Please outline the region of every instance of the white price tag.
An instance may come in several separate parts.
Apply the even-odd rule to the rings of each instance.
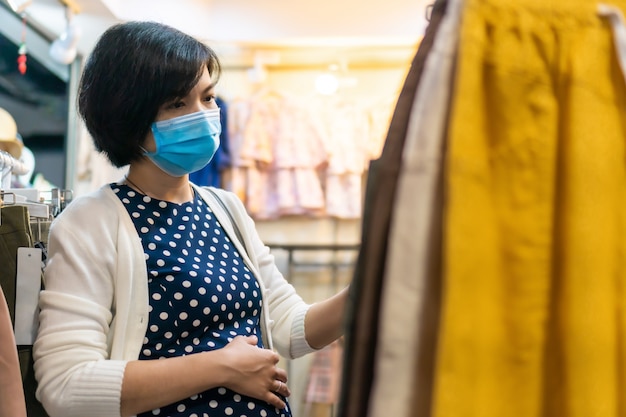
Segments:
[[[15,324],[14,328],[16,343],[18,345],[33,345],[38,326],[38,300],[41,287],[42,259],[42,249],[36,248],[20,247],[17,253],[17,272],[16,291],[15,314]]]

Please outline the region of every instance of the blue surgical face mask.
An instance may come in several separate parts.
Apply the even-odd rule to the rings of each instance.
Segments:
[[[145,151],[145,155],[149,157],[157,166],[170,175],[179,177],[199,170],[208,164],[213,157],[219,146],[221,129],[219,108],[197,112],[178,117],[153,123],[151,127],[154,136],[156,147],[154,152]]]

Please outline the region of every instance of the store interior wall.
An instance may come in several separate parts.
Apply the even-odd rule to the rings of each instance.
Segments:
[[[333,73],[340,79],[339,87],[333,97],[373,108],[390,119],[403,81],[426,24],[427,0],[401,0],[361,2],[357,0],[312,2],[308,4],[283,0],[248,1],[244,0],[178,1],[146,1],[127,2],[120,0],[75,0],[70,3],[81,7],[73,20],[82,27],[77,63],[85,58],[101,33],[109,26],[119,21],[136,19],[161,21],[180,28],[205,41],[215,49],[222,60],[223,72],[215,91],[227,101],[248,97],[260,88],[272,88],[303,100],[320,95],[315,88],[315,81],[320,74]],[[96,153],[84,126],[76,120],[72,99],[76,82],[68,79],[68,108],[65,157],[66,185],[77,197],[107,182],[120,179],[125,170],[112,168],[102,156]],[[361,223],[359,218],[343,219],[324,217],[290,217],[256,221],[261,238],[268,244],[359,244]],[[341,272],[339,280],[331,278],[332,269],[325,267],[300,269],[289,278],[306,301],[315,302],[328,296],[350,281],[352,264],[357,254],[354,250],[335,253],[322,251],[298,254],[298,261],[322,264],[338,260],[347,265]],[[30,22],[49,43],[62,33],[67,23],[65,19],[66,0],[34,0],[28,9]],[[292,397],[291,402],[295,416],[305,417],[307,407],[305,400],[311,356],[283,364],[290,369]],[[275,250],[277,266],[285,273],[288,269],[286,251]],[[44,155],[39,157],[41,164],[50,156]],[[58,154],[52,164],[60,164]]]

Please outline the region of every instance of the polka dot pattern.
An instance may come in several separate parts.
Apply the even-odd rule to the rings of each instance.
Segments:
[[[208,206],[197,194],[191,202],[178,204],[157,200],[138,193],[126,185],[110,184],[113,190],[124,204],[134,224],[143,245],[148,274],[150,311],[148,327],[139,359],[146,360],[173,357],[222,348],[238,335],[257,335],[262,348],[260,320],[262,302],[259,284],[245,264],[238,252]],[[269,416],[291,417],[291,409],[278,410],[263,401],[244,396],[225,388],[215,388],[198,394],[177,403],[141,414],[140,417],[157,416],[187,417],[209,415],[213,417],[226,416],[244,417]]]

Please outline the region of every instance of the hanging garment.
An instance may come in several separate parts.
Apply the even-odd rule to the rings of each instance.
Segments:
[[[362,214],[362,207],[363,177],[372,158],[370,123],[367,113],[363,107],[354,101],[332,96],[319,96],[307,101],[315,115],[315,125],[321,128],[328,153],[323,176],[326,209],[325,214],[330,217],[349,219],[360,219]]]
[[[20,373],[20,367],[10,314],[5,298],[4,292],[0,289],[0,416],[15,417],[26,417],[26,410],[22,380]]]
[[[246,127],[250,118],[252,104],[250,100],[236,99],[230,101],[228,107],[228,135],[230,158],[230,167],[223,173],[222,184],[224,189],[235,193],[245,205],[251,215],[254,216],[267,197],[266,173],[260,170],[256,161],[248,156],[249,151],[244,148]]]
[[[393,95],[383,98],[377,98],[374,103],[366,107],[365,113],[368,120],[369,130],[369,137],[367,147],[369,151],[369,159],[372,160],[380,158],[390,124],[398,97],[395,93]]]
[[[462,20],[455,91],[452,99],[446,162],[446,208],[444,213],[443,298],[437,356],[433,417],[614,417],[626,415],[626,285],[626,113],[626,90],[616,54],[610,19],[598,15],[596,2],[585,0],[467,0]],[[626,11],[626,2],[620,0],[609,3]]]
[[[369,417],[426,417],[430,416],[438,320],[440,307],[442,210],[443,206],[443,160],[447,120],[463,0],[448,0],[445,15],[441,21],[431,49],[425,61],[420,81],[412,107],[402,157],[401,170],[398,175],[394,205],[392,212],[379,314],[380,319],[375,364],[375,378],[370,401]]]
[[[383,288],[383,275],[385,267],[390,220],[410,113],[423,68],[424,62],[432,45],[440,19],[445,12],[446,0],[438,0],[435,4],[431,20],[409,70],[397,102],[381,157],[370,164],[366,187],[362,228],[361,247],[356,264],[347,307],[345,350],[342,382],[337,413],[339,417],[362,417],[368,415],[369,399],[373,380],[374,362],[379,324],[379,311],[380,295]]]
[[[343,355],[343,348],[340,341],[336,341],[322,349],[313,353],[313,358],[308,373],[308,378],[304,401],[304,416],[309,417],[315,415],[313,411],[317,405],[324,404],[331,408],[337,403],[337,394],[339,390],[339,384],[341,377],[341,359]]]
[[[5,205],[0,208],[0,264],[2,268],[0,272],[0,285],[5,297],[12,325],[15,325],[16,299],[17,290],[16,279],[18,272],[18,265],[17,258],[18,248],[29,248],[33,246],[33,240],[29,212],[27,206],[15,205]],[[20,367],[21,379],[28,417],[48,417],[42,406],[36,399],[35,392],[37,385],[34,375],[32,352],[32,345],[16,345],[14,341],[13,347],[17,349]]]
[[[0,265],[2,265],[1,278],[0,282],[5,295],[6,300],[11,316],[12,324],[15,320],[15,301],[16,287],[17,265],[17,251],[19,247],[31,247],[33,243],[30,227],[30,220],[27,207],[19,205],[5,205],[0,208]]]
[[[275,90],[262,89],[245,102],[239,102],[233,112],[236,118],[234,138],[237,143],[233,174],[229,187],[240,188],[245,195],[244,201],[249,214],[256,219],[271,219],[289,215],[323,215],[325,207],[324,196],[319,171],[327,159],[327,151],[319,127],[315,125],[308,109],[294,99]]]

